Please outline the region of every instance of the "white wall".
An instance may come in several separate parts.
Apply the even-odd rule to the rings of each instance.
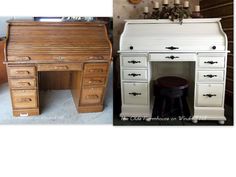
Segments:
[[[0,37],[4,37],[6,36],[7,28],[7,22],[8,20],[19,19],[25,19],[30,20],[28,19],[33,19],[33,17],[16,16],[0,16]]]

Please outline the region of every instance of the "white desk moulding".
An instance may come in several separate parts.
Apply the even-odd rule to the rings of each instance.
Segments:
[[[125,27],[120,39],[120,52],[121,77],[122,107],[120,117],[145,117],[150,118],[152,115],[154,99],[153,86],[153,81],[162,76],[179,76],[188,80],[189,86],[187,101],[193,123],[197,123],[200,120],[214,120],[223,125],[226,120],[224,113],[224,105],[227,59],[227,37],[222,28],[219,18],[206,18],[204,19],[184,19],[182,25],[177,22],[173,22],[169,20],[126,20]]]

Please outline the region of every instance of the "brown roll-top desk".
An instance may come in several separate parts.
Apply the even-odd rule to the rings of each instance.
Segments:
[[[7,67],[8,78],[14,116],[30,116],[40,114],[40,105],[39,88],[54,89],[51,83],[55,83],[55,89],[66,88],[70,88],[74,102],[78,112],[98,112],[103,110],[103,104],[108,77],[108,73],[111,60],[111,44],[108,37],[106,27],[104,23],[94,22],[47,22],[25,21],[9,21],[7,40],[5,52],[6,55],[5,60]],[[57,79],[57,83],[53,82]]]

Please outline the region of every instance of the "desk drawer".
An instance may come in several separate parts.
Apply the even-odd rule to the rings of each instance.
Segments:
[[[82,64],[78,63],[72,63],[68,64],[64,63],[66,64],[38,64],[38,71],[71,71],[82,70]]]
[[[104,87],[89,87],[85,88],[82,88],[81,102],[80,100],[81,105],[96,104],[98,104],[102,103],[103,93],[104,91]]]
[[[37,74],[36,73],[35,67],[8,67],[8,73],[9,77],[33,77]]]
[[[87,63],[86,65],[85,63],[84,70],[84,74],[89,75],[105,74],[107,74],[108,68],[108,63]]]
[[[146,105],[148,102],[147,94],[148,90],[148,84],[146,83],[123,83],[123,96],[124,104],[139,105]]]
[[[147,70],[123,70],[123,79],[126,80],[147,80]]]
[[[36,83],[36,79],[34,78],[30,79],[9,79],[9,83],[11,88],[21,88],[23,89],[36,88],[37,84]]]
[[[225,65],[225,58],[223,57],[199,57],[198,60],[198,66],[204,68],[223,68]]]
[[[224,71],[198,71],[198,81],[201,82],[223,82],[224,80]]]
[[[36,90],[13,90],[11,91],[12,95],[12,100],[13,108],[36,108],[37,106],[37,94]]]
[[[150,61],[170,62],[181,61],[196,61],[196,54],[187,54],[173,53],[169,53],[157,54],[159,53],[155,54],[153,53],[154,54],[150,54]]]
[[[17,117],[25,117],[39,115],[39,108],[31,108],[29,109],[13,109],[13,115]]]
[[[138,56],[139,57],[131,56],[123,56],[121,57],[122,59],[122,63],[123,67],[147,67],[147,57],[143,56],[144,57]]]
[[[199,84],[197,87],[197,106],[202,107],[218,107],[222,106],[223,100],[223,84]]]
[[[106,77],[85,77],[83,83],[85,85],[104,85],[106,80]]]

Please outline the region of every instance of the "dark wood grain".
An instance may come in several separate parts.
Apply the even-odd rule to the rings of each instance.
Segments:
[[[221,17],[228,16],[233,14],[233,8],[232,4],[228,4],[230,5],[226,5],[221,7],[213,8],[209,10],[208,9],[204,10],[202,10],[202,13],[205,18]]]
[[[232,91],[233,89],[233,80],[227,78],[226,83],[226,90]]]
[[[228,44],[228,49],[232,55],[234,52],[234,50],[233,41],[229,41]]]
[[[232,67],[228,67],[227,70],[227,78],[232,79],[233,79],[233,68]]]
[[[233,41],[233,29],[226,29],[224,30],[228,38],[228,41]]]
[[[233,16],[228,16],[230,17],[222,18],[221,23],[223,28],[233,28]]]
[[[233,63],[234,49],[233,51],[234,44],[233,40],[234,36],[233,31],[233,0],[221,0],[213,1],[205,0],[201,0],[200,3],[202,11],[203,16],[205,17],[214,18],[212,17],[222,18],[221,22],[223,29],[225,32],[228,38],[228,49],[230,52],[230,54],[228,54],[227,63],[228,69],[227,67],[227,72],[226,95],[226,104],[230,105],[231,107],[233,104],[233,69],[234,71]]]
[[[202,0],[201,2],[200,0],[201,6],[202,9],[209,8],[219,5],[225,4],[228,3],[232,3],[232,0]]]
[[[232,54],[228,54],[227,63],[228,66],[233,66],[234,62],[233,61],[233,55]]]

